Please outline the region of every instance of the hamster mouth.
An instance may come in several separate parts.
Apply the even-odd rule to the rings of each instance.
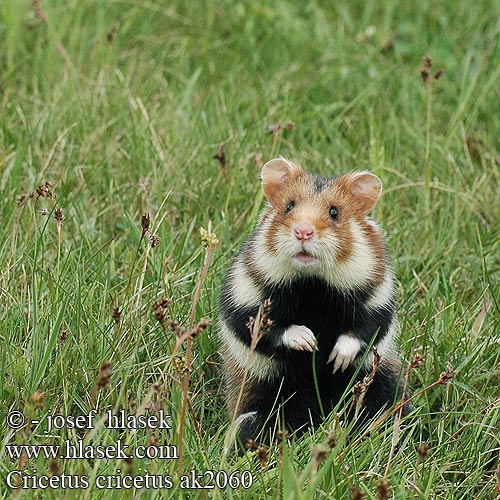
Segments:
[[[295,255],[295,259],[301,263],[301,264],[308,265],[313,263],[317,260],[315,256],[308,252],[304,249],[303,249]]]

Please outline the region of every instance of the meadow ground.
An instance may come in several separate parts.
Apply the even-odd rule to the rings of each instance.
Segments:
[[[22,477],[8,473],[22,468],[27,487],[52,475],[56,489],[16,490],[18,498],[351,498],[490,499],[500,494],[500,312],[498,299],[500,256],[500,86],[499,10],[497,2],[290,1],[238,2],[99,0],[4,0],[0,5],[1,111],[0,146],[0,403],[0,492],[9,498]],[[224,408],[216,334],[218,287],[232,256],[255,223],[263,202],[258,179],[260,162],[281,154],[324,176],[354,169],[370,169],[384,181],[385,191],[374,215],[385,231],[399,283],[400,343],[406,366],[419,355],[422,363],[408,372],[415,409],[396,448],[391,441],[399,428],[391,417],[373,426],[368,437],[352,432],[333,414],[320,429],[298,441],[239,456],[222,452],[230,420]],[[110,430],[101,418],[109,408],[129,415],[169,413],[172,430]],[[65,442],[109,446],[108,458],[28,458],[26,445],[65,446]],[[164,477],[165,489],[117,489],[124,474],[145,478],[146,472]],[[164,445],[165,458],[110,458],[118,441],[133,453],[145,445]],[[205,318],[213,322],[191,343],[184,342],[175,356],[176,335]],[[93,429],[56,420],[50,430],[48,415],[86,416],[96,408]],[[220,489],[196,490],[179,476],[193,470]],[[223,488],[226,477],[205,471],[227,471],[233,486],[254,477],[251,488]],[[202,245],[199,228],[210,228],[220,241]],[[63,489],[63,482],[87,477],[88,488]],[[28,423],[5,420],[11,411],[21,411]],[[433,58],[425,83],[423,56]],[[186,364],[190,365],[190,386],[185,400]]]

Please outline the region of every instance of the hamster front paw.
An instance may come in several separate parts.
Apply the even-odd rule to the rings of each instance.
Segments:
[[[328,358],[327,363],[334,362],[333,374],[341,367],[343,373],[347,367],[352,363],[362,347],[361,342],[351,334],[341,334],[338,339]]]
[[[299,350],[312,352],[317,346],[317,341],[313,333],[310,329],[305,326],[301,325],[292,325],[283,333],[283,344],[288,347],[295,350]]]

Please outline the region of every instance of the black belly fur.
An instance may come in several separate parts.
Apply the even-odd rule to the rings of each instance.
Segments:
[[[316,278],[302,278],[287,285],[271,286],[264,288],[262,297],[271,299],[271,308],[268,316],[273,322],[273,326],[258,343],[257,350],[263,354],[288,362],[295,360],[302,365],[305,358],[310,359],[310,353],[295,352],[281,346],[281,336],[290,325],[304,325],[311,329],[318,341],[317,362],[316,366],[324,366],[337,339],[341,334],[350,332],[366,344],[380,340],[387,332],[394,315],[394,305],[393,300],[384,307],[369,311],[365,308],[365,304],[371,293],[371,289],[344,292],[326,284],[323,280]],[[256,317],[258,307],[238,307],[231,304],[230,286],[224,286],[221,301],[221,315],[238,339],[250,346],[251,336],[247,325],[250,317]]]
[[[368,345],[380,340],[387,332],[394,316],[394,302],[373,311],[368,311],[365,304],[371,293],[370,288],[346,293],[328,285],[319,278],[303,278],[285,286],[266,287],[262,297],[272,299],[269,317],[273,322],[272,328],[262,337],[257,346],[257,351],[273,358],[280,368],[280,375],[267,380],[253,381],[252,390],[240,408],[240,413],[255,411],[256,415],[243,424],[240,431],[240,438],[244,441],[248,438],[255,438],[259,430],[265,427],[265,420],[276,407],[277,401],[281,404],[287,426],[291,430],[305,429],[309,423],[316,425],[334,409],[353,382],[362,381],[367,373],[365,367],[357,371],[356,365],[351,366],[344,372],[333,373],[333,363],[327,364],[327,360],[339,336],[350,332]],[[373,415],[385,406],[390,406],[400,393],[399,383],[392,371],[380,369],[365,398],[365,412],[367,416]],[[225,286],[221,302],[221,316],[240,340],[250,346],[250,333],[247,325],[249,317],[257,315],[257,307],[234,307],[228,295],[230,287]],[[318,342],[318,348],[314,353],[292,350],[281,345],[281,338],[286,328],[293,324],[306,326],[312,330]]]

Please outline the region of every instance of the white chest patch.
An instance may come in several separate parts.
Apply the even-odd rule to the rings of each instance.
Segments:
[[[375,290],[371,297],[367,301],[365,306],[369,309],[374,309],[382,307],[389,305],[393,296],[393,288],[394,290],[392,275],[390,271],[386,271],[386,273],[382,282]]]
[[[231,273],[231,297],[234,304],[238,306],[254,306],[259,305],[262,299],[260,291],[249,274],[247,269],[244,263],[238,260],[237,260],[229,273]]]

